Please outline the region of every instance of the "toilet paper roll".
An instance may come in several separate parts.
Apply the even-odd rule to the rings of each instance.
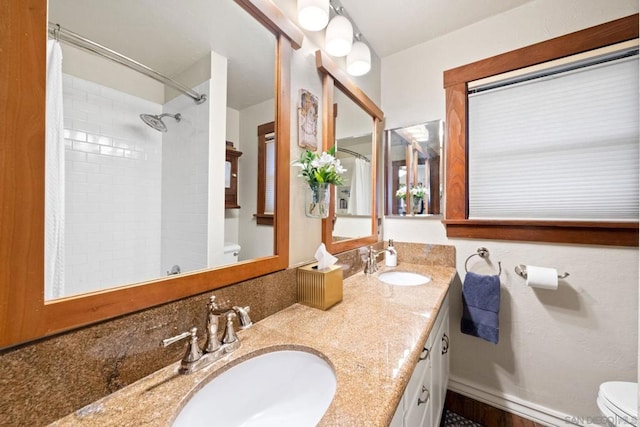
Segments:
[[[558,273],[556,269],[552,268],[541,267],[526,265],[527,276],[526,283],[529,287],[545,289],[557,289],[558,285]]]

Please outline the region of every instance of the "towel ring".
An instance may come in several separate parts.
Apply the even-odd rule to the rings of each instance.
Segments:
[[[468,268],[467,266],[468,262],[472,257],[477,255],[484,259],[489,257],[489,251],[486,247],[481,247],[477,249],[476,253],[473,254],[468,257],[467,258],[465,262],[465,272],[468,272]],[[501,266],[501,261],[498,261],[499,270],[498,272],[498,276],[500,276],[502,271]]]

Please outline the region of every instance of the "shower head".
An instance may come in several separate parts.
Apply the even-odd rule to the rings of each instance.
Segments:
[[[178,113],[174,115],[168,113],[164,113],[159,115],[144,114],[140,114],[140,117],[143,121],[145,123],[152,128],[161,132],[167,132],[167,128],[165,124],[162,120],[162,117],[168,116],[174,118],[179,123],[181,119],[181,115],[182,114]]]

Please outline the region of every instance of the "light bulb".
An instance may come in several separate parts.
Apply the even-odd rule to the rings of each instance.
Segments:
[[[328,24],[325,36],[325,50],[331,55],[335,57],[342,57],[348,54],[351,49],[353,41],[353,28],[351,22],[346,17],[338,15],[333,18]]]
[[[298,0],[297,4],[298,16],[298,23],[305,29],[311,31],[318,31],[324,29],[329,20],[329,0]]]
[[[365,43],[358,41],[353,44],[353,45],[351,50],[347,56],[347,72],[351,75],[356,76],[360,76],[368,73],[371,68],[371,55],[370,50]]]

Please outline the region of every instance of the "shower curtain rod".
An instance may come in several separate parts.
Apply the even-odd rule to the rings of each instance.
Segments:
[[[337,150],[337,151],[347,153],[345,154],[349,154],[357,158],[364,160],[368,162],[370,161],[367,157],[361,154],[351,150],[343,148],[338,147]]]
[[[77,47],[104,57],[128,67],[164,84],[168,85],[190,97],[198,104],[205,102],[207,98],[205,94],[200,94],[168,77],[136,61],[77,34],[55,23],[49,22],[48,25],[49,34],[57,40],[66,42]]]

